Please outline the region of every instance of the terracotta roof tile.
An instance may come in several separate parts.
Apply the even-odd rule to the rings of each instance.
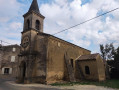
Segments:
[[[95,54],[83,55],[78,58],[78,60],[92,60],[96,59],[97,55],[99,55],[99,53],[95,53]]]

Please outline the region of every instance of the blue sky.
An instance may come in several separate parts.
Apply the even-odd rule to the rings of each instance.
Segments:
[[[98,15],[113,9],[117,8],[119,4],[119,1],[117,0],[38,0],[39,7],[41,14],[45,16],[46,17],[44,23],[44,32],[46,33],[53,34],[59,31],[80,23],[84,21],[94,17]],[[118,31],[119,25],[119,10],[117,10],[113,12],[97,19],[93,20],[89,22],[79,26],[71,29],[62,33],[55,35],[55,36],[67,41],[68,41],[82,47],[90,50],[94,53],[100,52],[99,51],[99,44],[103,44],[110,43],[114,42],[114,46],[116,47],[119,46],[119,42],[118,44],[119,38],[119,34],[118,36],[119,30]],[[0,40],[1,40],[14,44],[20,44],[21,40],[21,33],[23,29],[23,20],[24,22],[22,15],[25,14],[28,10],[32,1],[33,0],[0,0]],[[3,43],[4,45],[6,44],[4,43]]]
[[[92,0],[81,0],[82,2],[81,6],[82,5],[84,5],[88,3],[91,3]]]

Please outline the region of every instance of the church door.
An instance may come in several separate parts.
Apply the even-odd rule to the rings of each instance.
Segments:
[[[26,63],[24,63],[23,66],[23,79],[25,79],[26,73]]]
[[[27,63],[23,62],[21,64],[21,83],[25,83],[24,82],[26,75],[26,64]]]

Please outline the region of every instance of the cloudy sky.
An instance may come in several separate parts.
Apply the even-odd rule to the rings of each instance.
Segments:
[[[38,0],[39,7],[41,14],[45,16],[46,17],[44,23],[44,32],[46,33],[53,34],[57,32],[68,28],[72,26],[80,23],[96,16],[111,10],[119,7],[119,0]],[[92,51],[94,53],[99,52],[99,44],[111,43],[113,42],[115,47],[119,46],[119,10],[115,11],[101,17],[76,27],[69,30],[56,35],[55,36],[77,45],[85,48]],[[33,0],[0,0],[0,40],[14,44],[20,44],[21,37],[21,33],[23,29],[23,19],[22,15],[26,13],[28,10],[32,1]]]

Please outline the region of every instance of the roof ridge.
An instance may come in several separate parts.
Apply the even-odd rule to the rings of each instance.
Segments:
[[[84,49],[90,52],[91,52],[91,51],[82,47],[72,43],[62,39],[57,37],[50,34],[44,33],[45,32],[40,32],[37,34],[42,34],[50,36],[63,41],[64,42],[65,42],[72,45],[82,49]]]
[[[95,53],[93,54],[81,55],[82,56],[77,59],[79,60],[92,60],[96,59],[97,55],[99,55],[99,53]]]

